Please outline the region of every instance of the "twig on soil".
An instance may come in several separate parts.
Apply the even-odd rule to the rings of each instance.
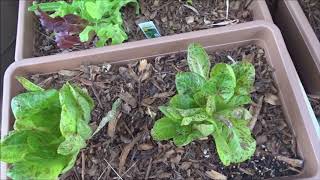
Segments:
[[[84,180],[85,176],[85,155],[82,150],[81,155],[82,162],[81,175],[81,179]]]
[[[129,167],[131,168],[129,168],[121,175],[122,177],[128,173],[137,163],[139,160],[135,162]]]
[[[239,19],[234,19],[236,20],[228,20],[217,23],[209,24],[205,26],[211,27],[216,26],[225,26],[231,24],[235,24],[239,23]]]
[[[108,168],[106,167],[99,177],[98,176],[98,180],[100,180],[105,172],[106,172]]]
[[[216,171],[212,170],[210,171],[206,171],[206,175],[211,179],[216,180],[227,180],[227,177],[224,175]]]
[[[124,167],[127,157],[131,150],[134,146],[140,139],[142,137],[142,133],[139,134],[133,139],[131,143],[130,143],[124,147],[121,154],[119,158],[120,159],[119,166],[119,172],[121,175],[124,170]]]
[[[93,85],[91,87],[92,90],[97,99],[98,103],[101,109],[102,107],[103,109],[103,106],[99,96],[95,88],[94,87],[94,82]]]
[[[77,180],[81,180],[80,179],[78,172],[74,166],[73,170],[75,175],[77,179]]]
[[[249,124],[249,127],[252,131],[253,129],[254,128],[257,121],[259,115],[262,108],[262,104],[263,102],[264,96],[261,96],[259,99],[257,104],[253,106],[250,107],[250,111],[252,115],[253,114],[252,118]]]
[[[253,176],[254,174],[248,170],[240,167],[239,170],[244,173],[248,175]]]
[[[249,1],[244,7],[244,9],[246,9],[250,6],[253,1],[254,0],[249,0]]]
[[[134,138],[134,137],[131,131],[125,121],[121,122],[123,123],[125,128],[131,137]]]
[[[114,172],[118,177],[119,179],[124,180],[122,178],[117,172],[105,158],[104,160],[108,165]]]
[[[303,173],[301,171],[297,169],[292,167],[288,167],[289,170],[294,171],[300,174]]]
[[[303,167],[303,162],[304,164],[303,160],[290,158],[283,156],[280,155],[276,157],[278,160],[285,162],[291,166],[294,167],[299,167],[299,168]]]
[[[152,165],[152,160],[153,162],[152,156],[149,161],[149,164],[146,172],[145,179],[146,180],[148,179]]]
[[[232,61],[233,64],[237,63],[236,62],[230,55],[227,55],[227,58]]]
[[[194,12],[199,16],[200,16],[200,14],[198,10],[192,6],[186,4],[182,5],[188,8]]]

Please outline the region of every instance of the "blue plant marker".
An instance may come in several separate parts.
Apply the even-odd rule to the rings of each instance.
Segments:
[[[158,30],[153,22],[154,21],[146,21],[148,22],[139,23],[138,25],[148,39],[154,38],[161,37],[161,36]]]

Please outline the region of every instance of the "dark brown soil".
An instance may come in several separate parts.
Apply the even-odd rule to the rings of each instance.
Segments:
[[[234,20],[234,23],[240,23],[253,20],[253,13],[247,8],[253,0],[230,0],[229,16],[227,21],[226,18],[226,8],[225,0],[193,0],[193,5],[191,6],[184,1],[178,0],[140,0],[141,15],[136,15],[134,7],[128,6],[123,9],[124,27],[129,37],[128,41],[135,41],[145,39],[144,35],[137,25],[138,23],[151,20],[153,21],[158,28],[162,36],[176,34],[198,30],[219,27],[221,26],[215,24]],[[82,45],[70,49],[60,50],[55,44],[54,37],[51,32],[46,32],[42,27],[41,29],[38,18],[34,16],[35,20],[35,28],[34,57],[43,56],[72,51],[94,48],[93,44]],[[43,2],[52,1],[54,0],[37,0]],[[227,25],[231,23],[226,23]]]
[[[318,0],[299,0],[300,4],[308,19],[320,42],[320,1]]]
[[[224,167],[221,163],[217,155],[214,142],[211,138],[195,141],[186,146],[178,148],[169,141],[158,142],[151,140],[150,131],[156,119],[162,116],[157,106],[166,104],[175,93],[175,74],[179,71],[188,71],[185,53],[181,53],[149,59],[149,65],[137,62],[132,64],[120,66],[115,64],[108,70],[109,64],[93,65],[84,65],[75,70],[66,70],[53,73],[31,75],[32,80],[46,88],[60,88],[67,80],[86,88],[94,99],[96,106],[92,114],[91,126],[94,130],[101,120],[110,109],[113,102],[120,96],[123,100],[121,111],[117,119],[118,120],[114,138],[109,138],[106,127],[88,141],[88,146],[80,152],[75,167],[60,178],[62,179],[113,179],[117,177],[116,172],[124,179],[209,179],[211,169],[233,179],[257,179],[274,177],[295,175],[300,173],[302,164],[299,168],[292,162],[297,161],[302,163],[297,153],[295,137],[285,119],[277,93],[277,87],[272,78],[273,69],[266,62],[264,50],[255,45],[249,45],[225,51],[211,52],[212,64],[223,62],[232,63],[225,57],[229,55],[236,60],[247,59],[255,65],[256,71],[256,81],[252,96],[254,103],[248,107],[257,118],[257,122],[254,127],[253,134],[257,141],[257,149],[254,156],[245,162]],[[145,67],[144,71],[139,71],[139,66]],[[262,105],[260,113],[256,110]],[[128,152],[128,157],[124,156],[124,152]],[[123,167],[120,162],[125,162]]]

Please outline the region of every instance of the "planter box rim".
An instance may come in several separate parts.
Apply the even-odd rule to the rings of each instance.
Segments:
[[[314,179],[320,179],[320,129],[316,119],[298,76],[295,70],[290,57],[287,51],[279,29],[273,24],[263,21],[257,21],[246,24],[242,24],[235,26],[221,28],[218,32],[215,30],[204,30],[200,32],[190,32],[188,36],[176,35],[169,38],[164,37],[159,41],[152,41],[142,44],[136,43],[132,43],[129,49],[124,49],[116,46],[105,51],[100,51],[99,54],[92,54],[87,56],[79,57],[66,56],[66,57],[55,56],[30,59],[13,63],[7,70],[5,76],[3,102],[2,122],[1,137],[7,134],[9,129],[9,122],[12,117],[9,106],[12,97],[19,91],[17,83],[14,79],[15,74],[24,74],[29,72],[33,68],[40,68],[40,66],[53,68],[68,69],[68,67],[76,67],[80,64],[89,61],[94,64],[103,62],[105,58],[109,58],[109,62],[117,62],[127,60],[133,55],[133,59],[139,59],[160,54],[168,54],[182,51],[186,49],[186,45],[194,41],[202,43],[205,47],[212,48],[221,48],[225,49],[231,46],[239,46],[240,43],[245,44],[249,41],[259,42],[261,46],[265,49],[267,59],[271,66],[277,66],[274,77],[279,87],[279,96],[283,104],[284,111],[287,116],[287,120],[293,131],[298,134],[297,139],[300,153],[306,161],[305,167],[301,176],[296,176],[297,178]],[[1,167],[1,177],[5,178],[6,165],[2,162]],[[152,50],[147,52],[146,47]],[[135,54],[130,56],[130,52]],[[55,70],[46,70],[51,72]],[[115,57],[119,59],[111,59]],[[283,91],[287,91],[284,95]],[[290,98],[286,98],[289,94]],[[127,54],[121,54],[127,52]],[[42,71],[45,71],[42,67]],[[312,173],[310,169],[313,169]]]
[[[33,38],[33,23],[32,14],[26,14],[31,12],[27,11],[27,6],[30,0],[20,0],[19,3],[19,11],[18,20],[17,33],[16,42],[15,61],[19,61],[27,59],[32,58],[30,54],[32,54],[34,41]],[[273,23],[273,21],[265,0],[256,0],[252,2],[255,8],[253,8],[254,14],[254,20],[263,20],[268,22]],[[87,53],[92,53],[97,52],[96,49],[99,51],[106,50],[113,46],[104,46],[106,47],[82,50],[73,52],[68,52],[65,54],[76,55],[80,52],[84,51]],[[133,42],[126,42],[117,46],[127,46],[125,45]],[[151,39],[151,41],[157,41],[158,38],[154,39]],[[139,41],[133,41],[136,42],[140,42],[140,41],[144,42],[144,39]],[[167,37],[176,36],[174,35],[164,36]],[[186,35],[184,32],[180,35]],[[212,29],[218,29],[222,27],[220,27]],[[32,46],[30,46],[30,42],[32,42]],[[240,23],[245,24],[250,22]],[[54,55],[47,55],[50,56],[56,56]],[[45,55],[41,57],[46,57]],[[30,24],[27,23],[32,23]],[[231,26],[226,26],[229,27]]]

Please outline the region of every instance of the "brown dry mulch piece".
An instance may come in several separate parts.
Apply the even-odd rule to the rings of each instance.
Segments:
[[[299,0],[299,2],[312,27],[315,32],[316,35],[320,42],[320,1],[318,0]]]
[[[255,87],[252,93],[253,104],[248,106],[257,119],[253,129],[253,134],[257,142],[257,150],[251,159],[239,164],[233,164],[227,167],[223,166],[218,157],[213,139],[209,138],[195,141],[185,147],[177,147],[170,141],[156,142],[150,135],[150,130],[153,126],[154,122],[162,116],[157,106],[166,104],[175,93],[175,74],[180,71],[188,71],[185,53],[180,53],[157,57],[148,61],[144,60],[121,66],[105,64],[95,65],[84,65],[74,70],[63,70],[53,73],[29,75],[31,79],[45,88],[60,88],[66,80],[86,88],[95,102],[96,106],[92,113],[91,128],[96,129],[100,121],[111,108],[113,102],[120,96],[123,100],[116,127],[115,133],[112,138],[107,135],[108,127],[104,128],[90,139],[87,146],[79,154],[75,167],[60,178],[67,180],[83,178],[87,179],[109,179],[118,178],[117,173],[124,179],[209,179],[215,176],[222,178],[243,179],[257,179],[295,175],[301,173],[303,162],[298,155],[295,137],[286,121],[278,96],[277,86],[272,78],[273,69],[266,62],[264,50],[255,45],[248,45],[242,47],[210,53],[213,65],[219,62],[233,63],[225,57],[230,56],[237,61],[242,59],[246,59],[254,64],[256,71]]]
[[[143,33],[138,26],[138,23],[146,21],[153,21],[162,36],[164,36],[205,29],[224,26],[215,24],[220,23],[227,25],[231,23],[240,23],[254,20],[253,19],[253,14],[248,8],[253,0],[230,0],[228,20],[226,20],[226,5],[225,0],[194,0],[192,5],[187,4],[186,1],[176,0],[139,0],[140,6],[140,14],[136,15],[134,7],[130,6],[124,7],[122,11],[124,22],[124,27],[129,37],[128,41],[134,41],[146,39]],[[48,32],[42,28],[37,17],[34,16],[35,37],[34,42],[34,51],[33,55],[36,57],[50,55],[67,52],[95,48],[94,44],[92,43],[76,46],[71,49],[62,50],[57,47],[54,40],[54,37],[51,32]],[[53,1],[55,0],[36,0],[39,2],[44,2]]]

